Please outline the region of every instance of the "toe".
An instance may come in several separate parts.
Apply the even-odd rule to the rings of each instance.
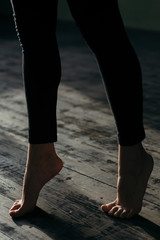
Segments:
[[[10,210],[11,211],[19,209],[21,206],[21,204],[14,204]]]
[[[135,212],[135,211],[131,209],[126,216],[127,219],[133,218],[136,214],[137,216],[137,212]]]
[[[19,208],[20,208],[21,204],[21,200],[18,200],[15,202],[14,203],[10,209],[10,211],[15,210]]]
[[[116,213],[119,208],[118,206],[114,206],[109,212],[108,210],[108,215],[112,216]]]
[[[101,207],[102,211],[107,212],[109,212],[115,205],[116,201],[110,203],[109,204],[103,205]]]
[[[136,215],[134,211],[135,210],[129,209],[124,209],[120,215],[120,218],[124,218],[129,219],[135,216]]]
[[[10,216],[14,218],[22,217],[23,216],[27,214],[28,214],[33,211],[35,207],[30,208],[32,207],[26,207],[26,206],[21,204],[20,206],[19,204],[19,208],[17,205],[17,208],[14,208],[9,211]]]
[[[18,200],[14,202],[13,206],[18,204],[20,201],[21,200]]]
[[[123,209],[123,210],[119,217],[124,219],[125,217],[126,219],[129,212],[129,210],[125,209]]]
[[[15,209],[17,208],[12,209],[9,211],[9,215],[12,217],[16,217],[17,214],[20,210],[20,206],[19,208]]]
[[[116,218],[120,217],[121,213],[123,212],[123,208],[121,207],[120,206],[114,214],[114,217],[118,217]]]
[[[21,216],[21,210],[19,209],[15,209],[17,210],[11,210],[9,213],[11,217],[17,217]]]
[[[10,216],[15,216],[16,217],[19,213],[20,211],[21,213],[22,204],[21,200],[17,200],[13,205],[9,211]]]
[[[9,215],[10,213],[10,216],[15,218],[23,216],[25,213],[25,211],[24,206],[20,205],[18,206],[20,207],[15,208],[11,210],[10,209]]]

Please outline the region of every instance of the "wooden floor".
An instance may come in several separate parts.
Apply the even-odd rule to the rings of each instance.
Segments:
[[[160,93],[160,33],[135,30],[127,30],[139,57],[142,67],[144,79],[144,111],[145,125],[147,137],[144,142],[145,148],[151,153],[155,160],[155,165],[144,199],[143,209],[139,216],[132,220],[120,220],[109,217],[102,213],[99,208],[101,204],[114,200],[116,195],[117,161],[117,143],[115,126],[113,118],[107,102],[98,68],[96,62],[88,48],[81,38],[75,26],[59,23],[58,34],[63,70],[62,82],[59,89],[57,116],[58,120],[58,140],[56,148],[64,163],[64,167],[60,174],[46,185],[41,192],[36,209],[32,214],[17,220],[12,219],[8,214],[9,209],[15,199],[19,199],[21,194],[21,188],[25,166],[27,146],[27,117],[23,85],[21,75],[21,51],[14,32],[6,30],[7,26],[4,22],[0,27],[1,32],[0,45],[0,203],[1,207],[0,218],[0,240],[39,240],[43,239],[66,240],[117,240],[121,239],[140,240],[160,239]],[[9,21],[8,26],[12,26]]]

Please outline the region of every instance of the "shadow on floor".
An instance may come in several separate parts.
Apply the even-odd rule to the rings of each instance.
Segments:
[[[34,212],[25,217],[14,220],[17,226],[21,227],[21,226],[25,225],[36,228],[55,240],[95,240],[99,239],[103,240],[110,239],[116,240],[121,239],[121,240],[126,239],[134,240],[141,239],[139,235],[141,232],[145,239],[146,235],[156,240],[160,240],[160,228],[159,226],[140,216],[138,216],[131,220],[123,220],[115,219],[105,216],[103,223],[105,225],[101,226],[102,222],[100,220],[99,232],[95,231],[95,227],[98,229],[98,226],[93,226],[90,222],[90,229],[86,230],[85,226],[81,225],[79,220],[76,224],[71,221],[66,221],[57,217],[52,214],[49,214],[37,207]],[[117,232],[117,226],[121,230]],[[138,227],[138,235],[135,233]],[[112,222],[112,224],[108,224],[108,222]],[[133,231],[133,234],[130,232]],[[85,231],[85,236],[84,234]]]

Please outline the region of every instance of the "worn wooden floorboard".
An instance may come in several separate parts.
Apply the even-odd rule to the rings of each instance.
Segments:
[[[19,46],[15,38],[0,39],[0,49],[1,53],[0,60],[0,200],[1,204],[0,225],[0,239],[5,240],[11,239],[18,240],[24,239],[37,240],[42,239],[69,240],[73,239],[80,240],[111,240],[128,239],[135,240],[146,239],[150,240],[154,239],[159,240],[160,236],[160,164],[159,158],[160,150],[160,116],[157,110],[160,105],[158,90],[160,88],[158,80],[160,70],[156,64],[158,58],[156,45],[159,38],[158,33],[153,40],[150,33],[130,31],[131,36],[142,62],[142,67],[146,70],[144,74],[145,98],[145,125],[147,137],[143,144],[155,159],[155,167],[148,185],[141,214],[131,221],[126,220],[122,221],[109,217],[102,213],[99,208],[102,203],[114,200],[116,195],[117,163],[117,141],[114,121],[107,102],[97,65],[90,52],[84,44],[75,29],[71,26],[68,36],[59,30],[59,38],[63,71],[62,82],[59,89],[57,116],[58,122],[58,141],[55,148],[64,161],[64,167],[60,174],[48,183],[42,190],[38,202],[37,207],[33,213],[23,218],[15,220],[8,215],[8,211],[14,200],[20,198],[27,151],[27,114],[23,86],[21,78],[21,55]],[[155,41],[152,48],[149,42],[145,46],[143,42],[146,37]],[[137,43],[137,33],[141,41]]]
[[[3,229],[4,233],[8,226],[10,229],[9,233],[12,237],[17,236],[10,239],[21,239],[26,233],[27,226],[32,227],[30,230],[31,231],[30,240],[36,236],[36,232],[34,228],[39,227],[45,228],[46,232],[49,226],[51,227],[55,220],[58,225],[58,229],[63,226],[64,237],[62,234],[62,239],[65,239],[65,232],[73,226],[75,226],[69,234],[73,231],[73,236],[79,232],[84,231],[80,239],[85,239],[92,236],[92,239],[103,239],[106,235],[108,239],[117,239],[122,235],[122,239],[126,239],[130,237],[130,239],[140,239],[143,237],[150,239],[156,237],[156,232],[151,233],[152,226],[158,234],[158,225],[157,225],[142,218],[138,218],[131,221],[120,221],[109,218],[100,212],[98,208],[100,201],[93,195],[87,194],[87,189],[93,188],[96,194],[101,196],[103,190],[100,182],[96,179],[92,179],[88,176],[79,174],[79,173],[65,167],[59,176],[46,185],[44,189],[42,190],[38,205],[42,208],[37,210],[34,213],[27,217],[19,220],[12,221],[8,214],[8,206],[12,204],[13,199],[15,199],[19,196],[23,174],[19,174],[20,168],[22,168],[21,173],[24,169],[24,166],[14,164],[18,167],[16,168],[13,163],[9,162],[5,159],[0,162],[4,162],[3,171],[1,174],[0,182],[3,187],[3,192],[1,191],[0,201],[2,202],[2,214],[1,221]],[[107,193],[106,195],[114,190],[106,184],[105,188]],[[6,179],[7,171],[10,171],[9,180]],[[45,222],[43,218],[48,218],[47,228]],[[52,231],[49,236],[53,237],[56,232]],[[24,227],[16,228],[15,223],[19,226],[26,226]],[[149,229],[149,233],[146,233],[145,226]],[[37,239],[42,239],[43,234]],[[134,237],[129,235],[134,233]],[[126,230],[129,226],[130,231]],[[4,167],[8,165],[8,169]],[[144,226],[141,226],[143,222]],[[93,225],[95,229],[92,229]],[[44,239],[50,239],[49,237]],[[6,222],[6,225],[3,223]]]

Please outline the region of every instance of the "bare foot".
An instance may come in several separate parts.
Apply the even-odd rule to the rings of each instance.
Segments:
[[[29,144],[28,153],[28,157],[27,161],[25,174],[23,183],[22,196],[21,200],[17,200],[13,205],[10,210],[9,213],[12,217],[20,217],[30,212],[35,208],[36,204],[39,194],[40,191],[45,184],[56,175],[59,173],[63,166],[62,160],[58,157],[55,151],[53,143],[49,143],[45,144]]]
[[[153,169],[153,160],[151,156],[146,152],[141,143],[136,145],[127,147],[119,146],[118,172],[117,191],[117,198],[115,201],[101,206],[102,210],[111,216],[122,218],[132,218],[140,212],[142,207],[142,203],[145,192],[147,186],[148,180]]]

